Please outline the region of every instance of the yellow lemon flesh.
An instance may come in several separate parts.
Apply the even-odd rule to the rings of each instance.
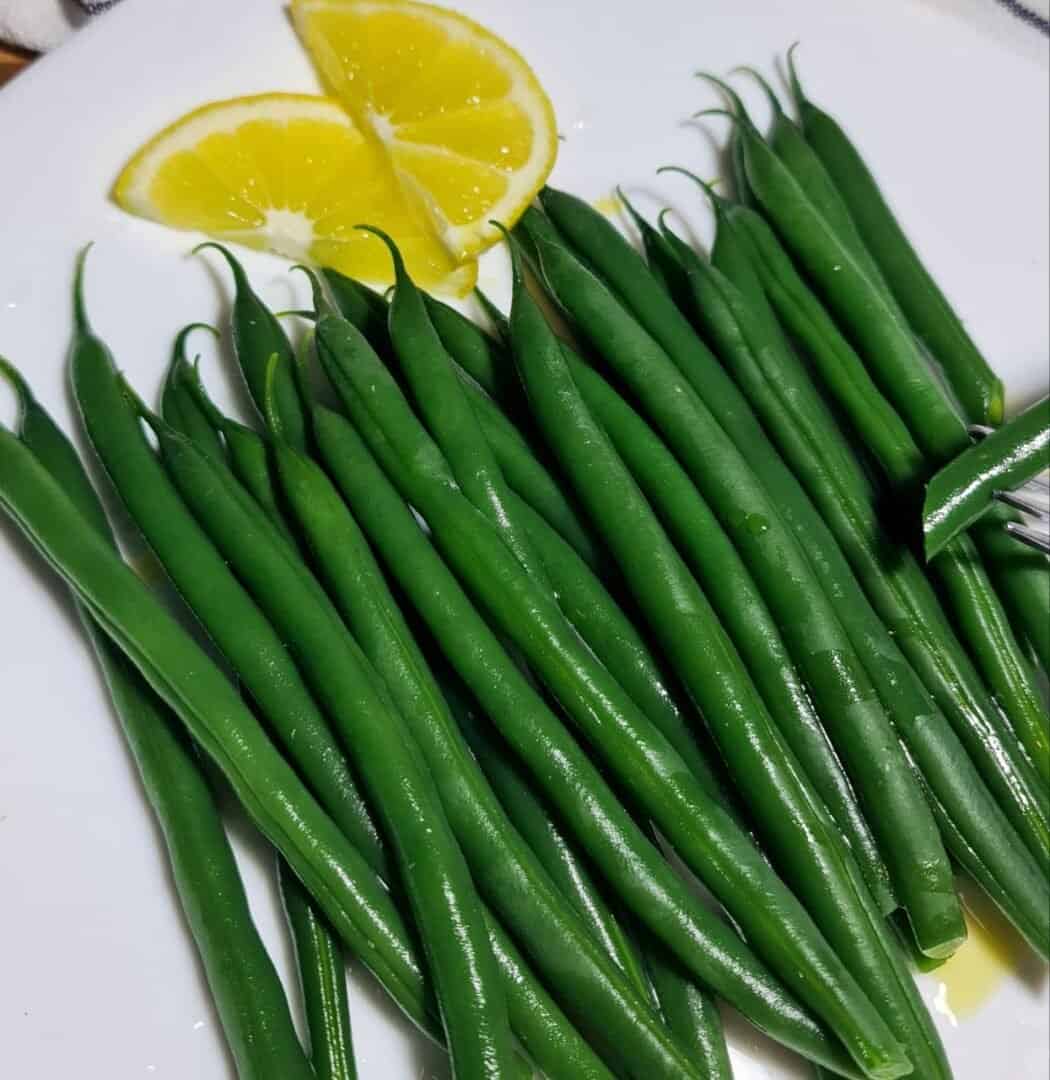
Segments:
[[[292,0],[294,22],[333,94],[345,105],[361,129],[384,150],[404,192],[424,207],[438,236],[455,261],[467,260],[500,238],[489,222],[495,219],[510,228],[544,184],[556,157],[557,137],[552,105],[529,67],[516,51],[476,23],[453,12],[410,0]]]
[[[296,260],[330,266],[358,279],[378,283],[391,281],[390,255],[378,238],[354,228],[362,222],[382,227],[399,245],[412,275],[422,286],[463,295],[476,281],[476,264],[453,258],[440,242],[418,204],[404,193],[382,148],[363,134],[339,102],[308,95],[269,94],[212,103],[181,118],[145,145],[122,171],[113,193],[125,210],[178,228],[200,230],[212,236],[280,254]]]

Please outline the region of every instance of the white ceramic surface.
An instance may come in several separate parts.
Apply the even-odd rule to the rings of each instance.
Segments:
[[[532,62],[553,98],[565,139],[554,180],[594,200],[623,182],[648,210],[671,201],[704,239],[711,229],[707,212],[684,179],[653,176],[658,165],[679,162],[713,175],[714,146],[704,131],[681,121],[716,97],[690,73],[701,66],[720,73],[743,61],[767,66],[797,37],[806,87],[856,131],[908,228],[987,353],[1003,372],[1015,407],[1047,389],[1048,78],[1037,49],[1016,50],[983,36],[965,20],[913,0],[791,0],[650,0],[646,2],[458,0],[457,5],[515,43]],[[232,1074],[188,937],[178,917],[160,846],[118,731],[65,597],[5,520],[0,530],[0,1074],[13,1080],[229,1080]],[[62,363],[70,328],[68,288],[74,251],[94,238],[87,292],[92,318],[139,389],[154,393],[176,329],[189,320],[220,317],[228,283],[203,260],[185,257],[193,238],[125,217],[105,197],[125,156],[152,131],[205,100],[269,90],[313,91],[317,81],[278,0],[129,0],[0,93],[0,351],[19,364],[64,424],[73,425]],[[953,1026],[937,976],[924,981],[960,1080],[1045,1080],[1048,1074],[1046,974],[1025,962],[1017,974],[1006,974],[979,1009]],[[396,1017],[366,975],[352,976],[354,1028],[362,1079],[400,1080],[443,1075],[441,1061]],[[289,959],[271,887],[269,861],[242,825],[237,832],[253,909],[285,975]],[[804,1076],[738,1022],[730,1023],[739,1080]],[[284,307],[299,288],[280,261],[256,255],[246,260],[261,293]],[[485,261],[482,283],[502,297],[505,266],[499,254]],[[5,394],[0,417],[13,413]]]

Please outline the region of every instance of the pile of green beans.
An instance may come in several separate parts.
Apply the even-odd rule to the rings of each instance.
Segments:
[[[299,348],[228,249],[208,241],[233,276],[232,353],[256,415],[241,423],[216,406],[188,349],[200,322],[177,333],[155,415],[128,385],[86,316],[83,255],[75,270],[71,384],[87,440],[121,504],[176,589],[165,604],[126,566],[78,454],[7,362],[0,367],[22,406],[16,434],[0,427],[0,504],[71,589],[164,836],[180,897],[240,1080],[357,1080],[344,965],[360,962],[423,1033],[448,1049],[455,1079],[732,1080],[720,1003],[826,1072],[857,1080],[951,1080],[947,1056],[905,961],[926,969],[965,947],[967,928],[953,875],[972,876],[1039,957],[1050,959],[1050,729],[1033,660],[1050,669],[1050,575],[1045,560],[1012,545],[998,493],[1046,468],[1050,422],[1046,400],[974,445],[966,423],[1002,424],[1004,389],[939,290],[843,128],[807,99],[789,55],[796,123],[760,73],[749,68],[773,110],[769,133],[760,133],[731,85],[704,74],[728,99],[734,198],[694,176],[713,209],[717,233],[708,257],[622,199],[643,253],[606,217],[575,196],[547,187],[509,233],[513,298],[508,316],[477,295],[494,333],[416,286],[387,234],[395,285],[386,296],[331,269],[307,269],[314,304]],[[301,1043],[278,976],[254,926],[201,755],[214,765],[272,848],[306,1023]]]

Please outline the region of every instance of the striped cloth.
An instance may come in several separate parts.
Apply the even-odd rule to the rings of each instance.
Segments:
[[[58,45],[73,30],[93,16],[100,14],[115,5],[118,0],[0,0],[0,41],[36,51],[44,51]],[[927,0],[935,6],[953,11],[981,25],[988,33],[1016,40],[1034,30],[1050,38],[1050,0]],[[456,0],[445,0],[454,7]]]

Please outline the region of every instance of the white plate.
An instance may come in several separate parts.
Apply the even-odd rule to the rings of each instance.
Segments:
[[[680,121],[716,97],[689,74],[701,66],[720,73],[744,61],[766,66],[797,37],[807,86],[857,133],[921,250],[1006,378],[1014,406],[1047,389],[1048,191],[1047,68],[1038,45],[1012,47],[991,39],[957,16],[914,2],[649,0],[644,4],[551,0],[459,0],[457,5],[523,49],[552,95],[565,139],[555,181],[592,199],[626,183],[650,209],[669,199],[705,237],[709,216],[684,180],[652,176],[665,163],[684,163],[712,176],[713,149],[703,132]],[[180,923],[157,837],[89,655],[60,590],[5,521],[0,546],[0,685],[3,695],[0,771],[0,1072],[18,1079],[228,1080],[232,1073],[187,935]],[[228,283],[201,259],[186,258],[192,239],[124,216],[105,199],[116,170],[142,139],[189,108],[210,99],[271,90],[312,91],[317,81],[278,0],[129,0],[0,93],[0,351],[19,364],[63,423],[73,425],[62,363],[70,328],[68,287],[74,251],[95,239],[86,289],[92,318],[139,389],[155,391],[176,329],[188,321],[220,317]],[[1043,1080],[1048,1076],[1046,972],[1030,963],[992,977],[990,994],[955,1027],[941,1008],[938,1018],[960,1080]],[[398,1019],[366,976],[354,976],[353,1017],[362,1078],[400,1079],[442,1074],[441,1060]],[[254,911],[285,975],[289,959],[260,845],[240,843]],[[800,1075],[739,1023],[731,1031],[739,1080]],[[298,287],[277,259],[247,258],[256,285],[273,304],[285,307]],[[484,284],[501,291],[504,266],[497,256],[483,268]],[[922,984],[929,1001],[945,1000],[936,976]],[[966,1012],[954,978],[946,1002]]]

